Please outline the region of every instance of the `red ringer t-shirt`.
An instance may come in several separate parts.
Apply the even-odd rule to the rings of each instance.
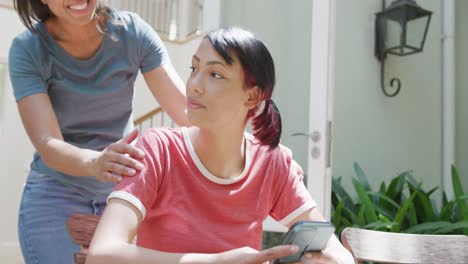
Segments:
[[[125,177],[110,195],[108,199],[115,198],[124,199],[132,204],[141,212],[143,219],[137,234],[137,245],[148,248],[166,252],[193,253],[216,253],[246,246],[261,250],[262,223],[268,215],[285,225],[295,218],[316,205],[303,183],[303,171],[292,158],[291,150],[281,145],[272,151],[266,146],[262,146],[251,134],[245,133],[246,145],[246,157],[245,168],[241,175],[233,179],[222,179],[211,174],[200,161],[188,136],[188,130],[184,128],[162,128],[145,131],[136,145],[145,151],[145,157],[142,161],[146,168],[133,177]]]

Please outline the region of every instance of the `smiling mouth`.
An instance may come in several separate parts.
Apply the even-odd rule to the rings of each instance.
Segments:
[[[86,8],[88,5],[88,1],[84,1],[82,4],[78,4],[70,5],[69,8],[76,11],[80,11],[86,9]]]

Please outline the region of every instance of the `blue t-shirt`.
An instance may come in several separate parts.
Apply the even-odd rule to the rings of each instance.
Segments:
[[[107,23],[108,34],[104,38],[97,52],[92,58],[85,60],[78,60],[69,55],[52,37],[47,30],[44,23],[40,22],[34,25],[40,34],[25,31],[14,39],[9,54],[9,63],[10,77],[17,102],[27,96],[39,93],[45,93],[49,96],[65,141],[75,146],[99,151],[128,134],[133,128],[132,106],[134,91],[134,85],[139,69],[144,74],[169,60],[166,49],[155,31],[137,15],[129,12],[113,10],[111,16],[114,20]],[[109,194],[114,187],[114,183],[104,183],[91,176],[85,177],[75,177],[64,174],[50,168],[42,161],[40,155],[36,152],[30,168],[52,176],[62,183],[91,198]],[[42,115],[39,111],[36,115]]]

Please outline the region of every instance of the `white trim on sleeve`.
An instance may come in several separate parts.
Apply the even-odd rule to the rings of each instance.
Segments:
[[[317,206],[315,202],[314,201],[310,201],[303,204],[303,205],[298,208],[282,219],[278,221],[281,224],[285,226],[288,224],[297,217],[299,216],[308,210],[316,207]]]
[[[144,219],[146,214],[146,210],[144,206],[140,200],[133,195],[124,191],[114,191],[108,196],[107,201],[108,201],[112,198],[118,198],[126,201],[130,203],[136,207],[141,213]]]

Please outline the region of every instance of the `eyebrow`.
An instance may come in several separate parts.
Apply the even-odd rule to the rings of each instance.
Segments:
[[[209,61],[205,64],[208,65],[215,65],[217,64],[222,66],[226,66],[225,64],[220,61]],[[193,59],[197,61],[198,62],[200,62],[200,58],[198,56],[194,55],[193,54]]]

